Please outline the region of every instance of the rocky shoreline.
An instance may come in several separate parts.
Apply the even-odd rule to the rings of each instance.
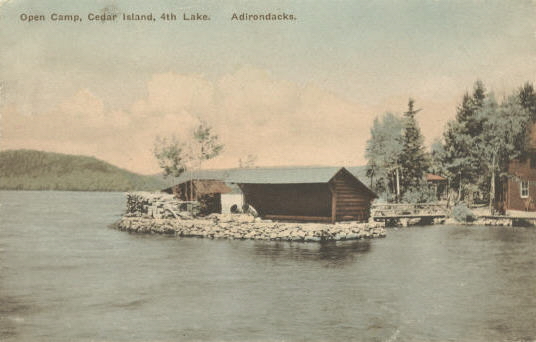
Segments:
[[[327,241],[352,240],[376,238],[381,238],[386,236],[384,224],[379,222],[360,223],[356,222],[342,222],[333,224],[313,223],[298,223],[278,222],[256,218],[250,215],[238,214],[212,214],[203,218],[182,219],[172,218],[159,218],[132,216],[124,216],[112,226],[116,229],[133,233],[172,234],[183,237],[196,237],[220,239],[242,239],[292,241]]]

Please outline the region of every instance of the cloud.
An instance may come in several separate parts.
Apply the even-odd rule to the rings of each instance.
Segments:
[[[249,154],[258,155],[258,164],[269,165],[327,164],[358,164],[364,162],[362,155],[373,115],[354,103],[312,84],[301,86],[291,82],[273,77],[269,72],[251,67],[244,67],[213,81],[199,75],[171,73],[156,74],[147,82],[146,95],[124,108],[108,108],[102,99],[89,89],[81,89],[68,98],[61,100],[51,111],[30,115],[23,114],[24,106],[9,106],[2,121],[4,137],[1,148],[38,148],[52,151],[93,155],[123,167],[144,173],[158,172],[157,163],[150,153],[156,136],[169,136],[174,134],[185,141],[201,119],[209,123],[225,145],[225,154],[208,163],[206,167],[235,167],[240,157]]]

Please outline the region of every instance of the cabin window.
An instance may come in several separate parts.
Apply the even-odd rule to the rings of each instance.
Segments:
[[[531,153],[530,156],[530,168],[532,169],[536,169],[536,153]]]
[[[521,181],[520,188],[521,198],[527,198],[529,195],[529,185],[528,181]]]

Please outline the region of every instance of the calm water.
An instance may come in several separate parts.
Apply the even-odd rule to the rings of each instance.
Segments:
[[[134,235],[110,229],[106,226],[118,218],[124,207],[124,194],[115,193],[26,192],[0,192],[0,341],[236,341],[437,341],[460,340],[477,341],[536,340],[536,229],[450,226],[418,227],[388,231],[388,238],[379,240],[322,244],[188,239],[151,235]]]

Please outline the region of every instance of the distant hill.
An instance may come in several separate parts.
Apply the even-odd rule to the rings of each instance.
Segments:
[[[58,190],[81,191],[124,191],[147,190],[158,190],[166,187],[166,183],[158,177],[139,175],[117,167],[93,157],[63,154],[31,150],[8,150],[0,152],[0,189],[7,190]]]

